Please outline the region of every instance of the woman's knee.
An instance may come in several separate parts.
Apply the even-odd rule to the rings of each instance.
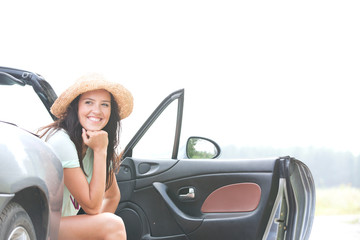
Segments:
[[[105,213],[101,214],[104,221],[103,227],[104,226],[103,230],[104,230],[105,239],[126,239],[126,231],[124,223],[122,219],[116,215],[111,213]]]

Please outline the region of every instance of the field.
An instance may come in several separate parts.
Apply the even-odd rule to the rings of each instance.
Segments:
[[[350,215],[348,214],[355,215],[360,215],[360,189],[345,185],[339,187],[333,188],[316,189],[316,209],[315,214],[316,216],[323,215]]]
[[[311,235],[309,240],[316,240],[320,239],[333,240],[343,239],[350,240],[356,240],[360,239],[360,189],[345,185],[336,188],[316,189],[316,208],[314,222]]]

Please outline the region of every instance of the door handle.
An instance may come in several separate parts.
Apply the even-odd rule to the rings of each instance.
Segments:
[[[190,200],[195,199],[195,189],[192,187],[188,187],[180,189],[179,194],[179,199],[182,200]]]
[[[154,182],[152,185],[157,191],[160,195],[167,205],[169,209],[173,214],[177,223],[178,223],[185,233],[189,233],[194,231],[202,224],[203,220],[202,218],[195,218],[186,214],[179,209],[176,204],[172,201],[167,192],[168,191],[168,187],[164,184],[159,182]]]

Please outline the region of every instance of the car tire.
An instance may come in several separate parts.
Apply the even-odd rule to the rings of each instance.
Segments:
[[[21,239],[32,240],[36,240],[35,230],[31,220],[29,216],[25,210],[18,204],[14,202],[10,202],[3,210],[0,215],[0,240],[14,240]]]

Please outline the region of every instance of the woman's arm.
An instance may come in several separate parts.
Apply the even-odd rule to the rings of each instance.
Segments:
[[[96,214],[100,212],[104,196],[105,191],[106,179],[106,162],[108,138],[106,131],[83,131],[83,138],[84,142],[87,146],[92,148],[94,152],[94,161],[92,178],[89,184],[84,174],[80,168],[64,168],[64,182],[69,191],[81,206],[87,214]]]
[[[121,197],[119,188],[117,183],[115,174],[113,172],[113,176],[112,181],[110,188],[105,192],[105,194],[101,209],[101,212],[109,212],[114,213],[116,210],[119,203]]]

